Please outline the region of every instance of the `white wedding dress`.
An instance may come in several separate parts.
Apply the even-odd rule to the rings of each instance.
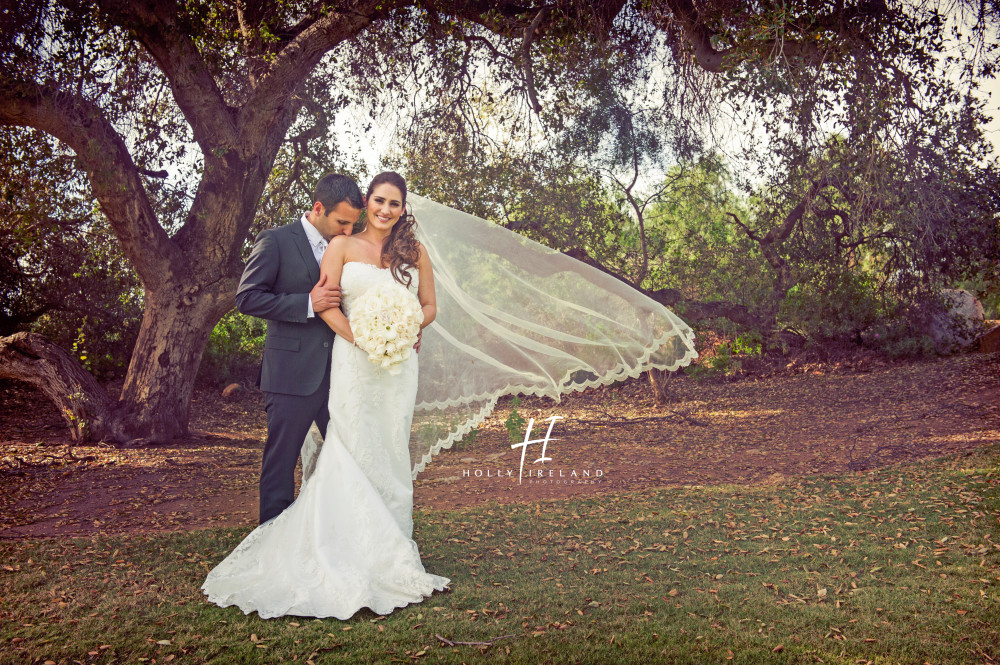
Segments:
[[[417,354],[412,354],[397,375],[374,367],[364,352],[337,336],[332,351],[330,423],[312,474],[305,480],[295,501],[281,514],[255,529],[231,554],[210,572],[202,587],[210,602],[226,607],[234,604],[248,614],[255,611],[263,618],[291,615],[348,619],[364,606],[381,615],[443,590],[450,580],[425,571],[412,535],[412,494],[411,463],[408,446],[418,380]],[[341,280],[343,311],[349,319],[352,303],[368,289],[392,278],[390,270],[364,263],[345,263]]]

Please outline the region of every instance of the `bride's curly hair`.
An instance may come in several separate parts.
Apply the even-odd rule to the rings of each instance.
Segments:
[[[398,187],[402,195],[403,212],[383,244],[381,252],[381,262],[389,265],[393,277],[403,285],[409,287],[413,279],[408,270],[416,267],[419,257],[419,244],[415,236],[416,220],[406,207],[407,188],[405,179],[396,172],[388,171],[380,173],[373,178],[367,189],[366,202],[377,185],[385,183]]]

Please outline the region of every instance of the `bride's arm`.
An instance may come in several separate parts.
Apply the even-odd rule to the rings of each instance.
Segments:
[[[320,267],[321,277],[326,276],[328,284],[332,284],[339,287],[343,268],[347,254],[347,246],[350,241],[349,236],[339,235],[331,239],[323,256]],[[348,320],[339,308],[335,307],[322,311],[318,314],[337,335],[343,337],[353,344],[354,337]]]
[[[419,273],[418,292],[418,298],[422,307],[424,318],[420,328],[425,327],[431,323],[436,316],[436,304],[434,282],[430,259],[426,250],[422,244],[419,246],[420,254],[417,265]]]

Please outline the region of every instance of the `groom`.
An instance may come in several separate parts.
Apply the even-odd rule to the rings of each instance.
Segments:
[[[337,174],[326,174],[316,184],[311,210],[289,225],[263,231],[257,236],[236,294],[236,306],[241,313],[267,319],[267,331],[258,385],[265,395],[268,432],[263,454],[260,482],[260,523],[281,513],[294,500],[294,468],[310,426],[314,421],[324,435],[329,419],[331,349],[335,334],[317,314],[340,305],[340,289],[320,279],[319,264],[329,240],[336,235],[350,235],[363,207],[362,196],[353,179]]]

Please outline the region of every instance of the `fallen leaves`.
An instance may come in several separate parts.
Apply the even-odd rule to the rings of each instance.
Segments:
[[[960,404],[991,404],[989,375],[978,371],[981,356],[955,356],[935,363],[919,362],[886,366],[866,374],[780,376],[761,381],[720,384],[682,379],[677,391],[682,403],[674,408],[712,423],[706,428],[692,428],[687,421],[665,418],[641,381],[569,396],[559,404],[533,397],[524,399],[524,410],[539,411],[536,417],[565,415],[567,431],[558,462],[566,468],[587,468],[608,463],[608,449],[615,450],[615,468],[597,485],[536,485],[516,487],[460,479],[461,458],[485,459],[509,448],[501,421],[486,421],[480,439],[454,455],[441,454],[416,483],[418,506],[450,507],[496,501],[507,503],[644,488],[669,483],[692,486],[722,483],[760,484],[777,475],[783,485],[806,473],[844,470],[853,456],[871,455],[879,445],[905,446],[907,457],[937,455],[974,446],[995,436],[985,409],[958,408]],[[238,400],[220,400],[214,391],[199,393],[193,403],[192,436],[169,446],[123,450],[101,446],[73,448],[75,458],[90,460],[32,470],[0,498],[0,526],[31,536],[82,535],[253,523],[247,504],[254,501],[265,417],[259,394],[249,391]],[[0,457],[42,455],[65,448],[60,415],[22,407],[0,405],[0,419],[22,434],[0,442]],[[734,536],[739,539],[793,544],[795,535],[774,532]],[[46,417],[58,425],[37,447],[32,422],[48,433]],[[592,426],[573,428],[573,420],[608,423],[597,437]],[[456,538],[472,544],[486,541],[484,534],[471,532]],[[911,429],[915,422],[929,434],[914,440]],[[439,475],[460,477],[453,483],[433,483]],[[677,541],[689,540],[692,532],[686,528]],[[894,460],[875,458],[869,468]],[[675,543],[658,543],[660,553]],[[942,538],[939,549],[952,545]],[[905,540],[892,545],[903,549]]]

